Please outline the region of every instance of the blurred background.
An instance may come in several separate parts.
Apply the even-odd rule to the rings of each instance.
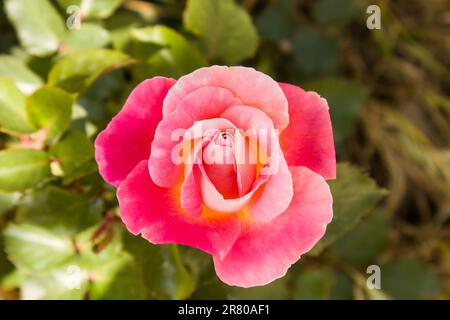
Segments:
[[[240,1],[226,0],[0,0],[0,299],[377,299],[450,299],[450,294],[450,0],[244,0]],[[338,162],[338,178],[330,183],[334,198],[334,220],[317,246],[290,269],[286,276],[266,286],[247,289],[226,286],[216,278],[210,256],[194,249],[173,245],[155,246],[126,232],[120,220],[115,191],[100,178],[93,156],[93,140],[120,109],[131,90],[142,80],[157,75],[179,77],[200,67],[212,64],[243,65],[253,67],[268,74],[278,81],[289,82],[318,92],[328,100],[333,123]],[[366,284],[369,265],[379,266],[381,271],[381,290],[370,290]],[[380,8],[381,28],[370,30],[366,23],[371,14],[365,11],[373,3]]]

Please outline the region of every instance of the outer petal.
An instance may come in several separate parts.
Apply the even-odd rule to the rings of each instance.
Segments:
[[[141,160],[148,159],[155,129],[162,117],[162,104],[167,92],[175,82],[175,80],[161,77],[157,77],[144,81],[136,87],[130,95],[121,111],[116,115],[105,129],[99,134],[95,142],[95,157],[99,167],[99,172],[106,181],[117,187]]]
[[[241,100],[242,104],[258,108],[265,112],[273,121],[275,127],[281,130],[287,127],[289,120],[287,103],[286,98],[275,81],[268,76],[252,68],[242,67],[211,66],[213,67],[202,68],[180,78],[177,83],[169,93],[164,102],[163,111],[164,117],[172,113],[183,98],[190,93],[202,87],[221,87],[227,89]]]
[[[237,218],[232,216],[222,216],[214,220],[206,220],[194,217],[182,212],[179,203],[179,190],[162,188],[153,183],[148,172],[146,160],[140,162],[119,187],[117,195],[121,212],[121,217],[130,232],[134,234],[142,233],[143,237],[155,244],[176,243],[195,247],[215,256],[224,257],[240,233],[240,224]]]
[[[314,92],[306,92],[302,89],[296,86],[288,84],[280,83],[280,86],[288,100],[289,106],[289,118],[290,120],[288,128],[281,133],[280,138],[281,147],[289,165],[296,166],[305,166],[318,173],[326,179],[334,179],[336,176],[336,162],[332,127],[328,109],[327,101]]]
[[[244,225],[241,235],[225,258],[214,256],[215,270],[221,280],[230,285],[235,285],[245,287],[264,285],[285,275],[289,267],[299,259],[300,255],[310,250],[323,235],[327,224],[332,220],[332,197],[328,185],[321,176],[304,167],[290,167],[293,178],[294,190],[294,196],[291,204],[285,212],[267,224],[256,225],[252,224]]]

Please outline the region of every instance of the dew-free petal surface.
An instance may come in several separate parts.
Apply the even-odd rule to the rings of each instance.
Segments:
[[[157,126],[154,139],[151,145],[151,152],[149,164],[149,168],[152,179],[158,185],[164,187],[172,187],[177,183],[180,175],[180,165],[174,162],[172,158],[172,152],[176,146],[180,142],[179,138],[183,137],[183,132],[187,129],[193,126],[195,121],[214,118],[218,116],[227,108],[239,102],[233,96],[229,91],[221,88],[209,88],[205,87],[193,92],[185,97],[180,103],[177,110],[169,115],[164,116],[164,118]]]
[[[293,178],[294,192],[294,197],[288,209],[269,223],[243,225],[241,235],[229,252],[223,259],[215,255],[214,260],[216,272],[220,279],[230,285],[249,287],[267,284],[285,275],[289,267],[299,259],[302,254],[310,250],[325,233],[326,225],[332,220],[332,198],[329,187],[323,177],[304,167],[289,167]]]
[[[271,166],[278,166],[278,170],[269,170],[270,175],[268,181],[264,184],[264,188],[255,202],[250,205],[250,211],[253,217],[259,222],[268,222],[284,212],[289,207],[294,195],[293,186],[292,175],[281,152],[277,158],[273,159]]]
[[[128,230],[135,235],[141,233],[144,238],[154,244],[176,243],[191,246],[202,250],[215,256],[223,257],[231,247],[240,233],[240,224],[237,218],[233,216],[225,216],[215,219],[206,220],[201,217],[194,217],[182,211],[180,204],[179,193],[177,189],[162,188],[153,183],[148,172],[147,161],[140,162],[120,185],[117,193],[120,209],[120,215]]]
[[[190,93],[200,88],[209,86],[226,88],[245,105],[252,106],[260,109],[268,115],[272,120],[275,127],[281,130],[287,127],[289,120],[287,101],[281,89],[273,79],[263,73],[252,68],[237,66],[229,67],[228,66],[214,66],[202,68],[180,78],[177,83],[170,92],[164,102],[163,111],[164,116],[174,112],[182,99]]]
[[[122,109],[111,121],[108,125],[98,136],[95,142],[95,157],[99,167],[99,171],[102,177],[108,182],[117,187],[141,160],[148,159],[155,129],[162,118],[162,105],[167,92],[175,82],[175,80],[161,77],[156,77],[144,81],[137,86],[131,93]]]
[[[296,86],[283,83],[279,84],[288,100],[289,106],[289,126],[280,135],[280,144],[286,159],[289,166],[305,166],[318,173],[326,179],[334,179],[336,176],[336,161],[332,126],[327,101],[314,92],[307,92]]]

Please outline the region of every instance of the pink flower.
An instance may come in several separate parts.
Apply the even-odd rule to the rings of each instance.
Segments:
[[[335,155],[331,123],[326,100],[314,92],[307,92],[296,86],[276,82],[268,76],[251,68],[239,67],[213,66],[197,70],[177,80],[160,77],[149,79],[138,85],[130,95],[123,108],[99,135],[95,144],[99,171],[105,180],[118,188],[117,194],[122,219],[130,232],[141,235],[153,244],[175,243],[195,247],[212,255],[217,275],[227,284],[248,287],[266,284],[283,276],[302,254],[310,250],[323,235],[327,224],[332,220],[332,197],[325,179],[335,179]]]

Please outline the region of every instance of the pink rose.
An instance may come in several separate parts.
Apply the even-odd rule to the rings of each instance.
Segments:
[[[323,235],[327,224],[332,220],[332,197],[325,179],[335,179],[335,155],[332,129],[326,100],[314,92],[307,92],[296,86],[276,82],[268,76],[251,68],[239,67],[213,66],[197,70],[177,80],[160,77],[145,80],[134,89],[122,109],[96,139],[96,157],[100,173],[106,181],[117,187],[121,217],[130,232],[141,235],[153,244],[175,243],[195,247],[212,255],[217,275],[227,284],[248,287],[266,284],[284,275],[292,264],[313,247]]]

